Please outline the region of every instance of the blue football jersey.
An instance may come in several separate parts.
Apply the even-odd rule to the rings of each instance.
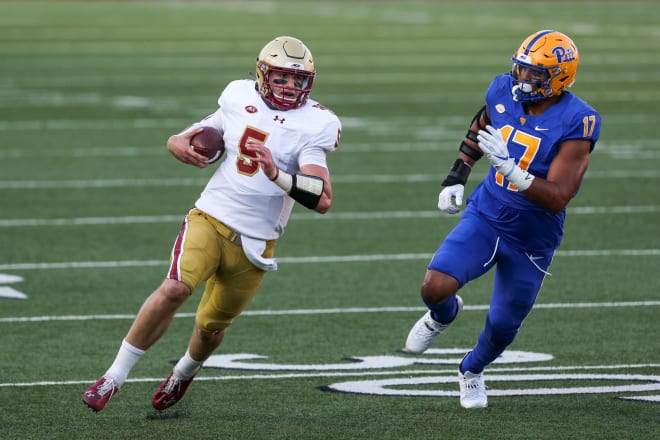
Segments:
[[[500,129],[509,149],[510,156],[514,158],[519,166],[537,177],[546,178],[549,167],[558,152],[559,145],[565,141],[574,139],[589,140],[592,151],[599,136],[601,121],[599,114],[585,102],[570,92],[563,92],[559,101],[539,116],[525,114],[522,103],[514,101],[511,91],[513,85],[512,78],[508,73],[495,77],[486,93],[486,102],[493,127]],[[475,209],[490,222],[504,238],[521,249],[536,250],[554,249],[559,246],[563,233],[565,211],[555,214],[536,204],[521,193],[491,166],[488,175],[473,191],[467,202],[471,209]]]

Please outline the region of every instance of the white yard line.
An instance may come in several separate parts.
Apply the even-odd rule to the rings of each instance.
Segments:
[[[44,262],[0,264],[0,271],[25,270],[108,268],[166,266],[170,263],[166,260],[122,260],[118,261],[90,261],[68,262]],[[341,256],[320,256],[282,257],[278,258],[278,263],[291,264],[318,263],[336,263],[382,261],[403,260],[423,260],[432,258],[432,253],[404,253],[400,254],[347,255]],[[557,251],[554,256],[563,257],[636,256],[660,256],[660,249],[609,249],[591,250],[575,250]]]
[[[180,223],[185,213],[169,215],[141,216],[86,217],[70,218],[34,218],[0,219],[0,228],[43,226],[72,226],[95,225],[168,223]],[[291,221],[302,220],[378,220],[424,218],[442,218],[453,219],[457,217],[434,210],[427,211],[404,211],[344,212],[330,213],[320,216],[314,213],[292,213]],[[569,207],[568,211],[569,215],[618,214],[651,214],[660,212],[660,205],[645,205],[643,206],[599,206]]]
[[[318,315],[331,314],[364,313],[384,313],[415,312],[424,311],[425,307],[405,307],[394,306],[390,307],[344,308],[322,309],[255,310],[246,310],[240,316]],[[107,315],[72,315],[17,317],[8,317],[0,318],[0,323],[33,322],[66,321],[109,320],[131,320],[135,318],[135,314],[111,314]],[[585,303],[567,303],[535,304],[534,309],[566,309],[589,308],[611,308],[660,306],[660,301],[631,301],[629,302],[607,302]],[[488,310],[489,305],[466,305],[463,310],[470,311],[481,311]],[[196,313],[176,313],[175,318],[189,318],[194,317]]]

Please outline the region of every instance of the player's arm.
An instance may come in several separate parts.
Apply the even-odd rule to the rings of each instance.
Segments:
[[[300,173],[317,178],[322,180],[323,183],[322,190],[318,203],[314,210],[322,214],[326,213],[331,207],[333,198],[331,182],[329,170],[327,168],[317,165],[305,165],[301,167]]]
[[[329,172],[327,168],[317,165],[303,165],[299,172],[294,174],[290,174],[275,167],[275,174],[267,176],[287,193],[292,198],[307,208],[323,214],[328,211],[332,203],[332,195]]]
[[[545,179],[536,177],[524,194],[539,205],[555,213],[561,212],[568,204],[573,196],[577,191],[587,170],[590,156],[591,142],[587,140],[569,140],[561,143],[557,156],[553,159]]]
[[[281,188],[292,198],[307,208],[322,213],[328,212],[332,203],[332,194],[329,170],[323,166],[310,164],[301,166],[299,173],[291,174],[278,168],[273,159],[270,150],[262,143],[252,140],[248,140],[245,145],[246,150],[257,154],[251,159],[259,164],[266,176]]]
[[[475,115],[472,120],[465,136],[459,147],[459,157],[463,162],[471,167],[483,156],[483,152],[479,148],[477,136],[479,131],[485,128],[490,122],[490,118],[488,114],[487,107],[484,105]]]
[[[592,141],[584,139],[568,140],[559,145],[559,151],[551,163],[545,179],[538,177],[519,167],[510,155],[506,144],[503,139],[500,131],[489,125],[485,130],[481,130],[478,136],[479,146],[486,155],[495,169],[521,192],[542,207],[547,209],[554,213],[562,211],[569,202],[579,187],[588,165]]]
[[[483,155],[478,145],[478,132],[491,122],[485,105],[475,115],[471,122],[467,132],[459,147],[459,156],[455,161],[449,173],[442,183],[443,189],[440,193],[438,199],[438,208],[442,211],[452,214],[458,213],[462,204],[462,200],[464,191],[464,186],[467,182],[470,173],[473,166]]]

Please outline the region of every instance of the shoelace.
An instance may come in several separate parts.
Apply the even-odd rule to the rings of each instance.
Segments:
[[[105,378],[104,382],[98,387],[98,391],[97,391],[100,396],[104,396],[109,392],[113,392],[117,387],[118,389],[118,385],[113,379],[109,378]]]
[[[175,375],[172,375],[172,376],[166,385],[163,390],[164,393],[168,394],[172,393],[175,389],[178,389],[181,383],[181,379],[180,381]]]
[[[485,387],[482,387],[479,378],[472,378],[474,379],[464,380],[465,390],[466,388],[466,393],[469,397],[473,397],[478,396],[485,390]]]
[[[448,327],[448,324],[442,324],[435,321],[429,316],[427,320],[425,320],[423,327],[418,328],[418,334],[424,335],[429,332],[435,335],[436,334],[444,330]],[[427,331],[424,330],[425,327]]]

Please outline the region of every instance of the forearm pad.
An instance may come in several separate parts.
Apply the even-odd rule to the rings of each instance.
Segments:
[[[465,185],[468,179],[469,175],[471,171],[471,167],[459,158],[455,162],[448,175],[442,183],[441,185],[446,187],[451,186],[456,184],[460,184]]]
[[[490,122],[488,116],[486,106],[484,106],[474,115],[467,132],[465,138],[477,144],[479,143],[477,138],[479,130],[485,129],[485,125],[482,122],[482,118],[487,124]],[[459,151],[476,161],[478,161],[483,156],[483,152],[472,148],[463,140],[459,147]],[[473,131],[473,125],[476,125],[476,131]]]
[[[283,171],[279,170],[274,182],[288,194],[293,199],[309,209],[315,209],[318,205],[323,193],[324,185],[324,180],[319,177],[300,173],[291,175]]]

